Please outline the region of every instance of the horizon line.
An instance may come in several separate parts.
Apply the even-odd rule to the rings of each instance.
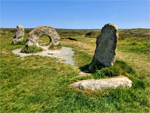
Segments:
[[[89,29],[90,30],[90,29],[102,29],[102,28],[56,28],[54,27],[55,29]],[[150,29],[150,28],[118,28],[118,29]],[[16,29],[16,27],[13,27],[13,28],[4,27],[2,28],[0,27],[0,29]],[[33,29],[36,28],[35,26],[34,28],[24,28],[24,29]],[[37,26],[38,27],[38,26]]]

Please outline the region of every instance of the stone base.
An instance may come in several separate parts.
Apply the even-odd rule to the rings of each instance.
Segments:
[[[23,41],[23,38],[19,38],[21,39],[14,39],[12,40],[12,44],[17,44],[19,42]]]
[[[100,90],[110,88],[116,88],[121,86],[126,87],[131,87],[132,85],[132,81],[126,77],[122,76],[123,77],[118,77],[103,79],[93,80],[95,79],[88,80],[84,80],[77,82],[74,83],[69,86],[74,87],[76,87],[80,89],[84,89],[95,90]]]

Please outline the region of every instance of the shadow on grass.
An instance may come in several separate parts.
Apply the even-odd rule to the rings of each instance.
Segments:
[[[91,63],[80,67],[79,69],[83,72],[88,73],[95,73],[97,69],[98,70],[102,70],[101,69],[106,67],[104,65],[91,62]]]
[[[90,73],[95,75],[93,76],[98,76],[95,78],[99,77],[103,77],[108,76],[108,77],[117,76],[124,75],[128,74],[135,75],[135,73],[134,69],[125,62],[123,61],[118,60],[113,64],[115,65],[107,67],[101,64],[97,61],[92,61],[91,63],[84,66],[80,67],[80,70],[85,73]]]

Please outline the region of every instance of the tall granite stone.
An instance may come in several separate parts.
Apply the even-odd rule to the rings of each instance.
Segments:
[[[34,46],[40,47],[39,43],[38,45],[38,40],[41,36],[45,35],[49,37],[50,41],[48,46],[46,47],[50,47],[51,44],[56,45],[60,44],[59,43],[60,37],[56,30],[51,26],[39,26],[35,28],[30,32],[26,41],[26,46],[31,46],[36,45]]]
[[[24,37],[24,29],[22,25],[19,25],[15,28],[17,28],[17,30],[13,38],[12,43],[15,44],[18,42],[23,41]]]
[[[101,33],[97,38],[96,44],[96,48],[95,53],[93,59],[92,63],[93,62],[97,62],[103,65],[104,66],[112,66],[115,60],[116,52],[117,43],[118,37],[118,29],[116,25],[111,23],[107,24],[102,28]]]

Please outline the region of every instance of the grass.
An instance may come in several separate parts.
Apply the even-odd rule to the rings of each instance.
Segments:
[[[20,41],[15,44],[17,45],[25,45],[26,41],[24,40],[22,41]]]
[[[0,37],[0,50],[1,55],[0,62],[1,69],[0,72],[0,105],[1,107],[0,112],[65,112],[144,112],[150,112],[149,105],[150,107],[150,86],[149,79],[150,81],[149,70],[150,66],[147,64],[149,61],[149,54],[145,52],[138,53],[130,50],[130,47],[142,45],[149,42],[149,39],[144,37],[142,38],[136,38],[129,37],[124,39],[120,38],[118,42],[117,62],[115,63],[114,67],[110,67],[104,68],[100,70],[96,70],[91,76],[87,77],[73,79],[80,72],[79,68],[57,62],[59,59],[49,57],[35,56],[28,56],[23,58],[19,56],[12,53],[12,50],[23,47],[23,44],[14,45],[10,45],[13,37],[13,32],[6,30]],[[72,89],[67,86],[72,83],[84,79],[88,79],[95,78],[95,79],[111,77],[112,75],[117,77],[120,73],[130,78],[133,82],[132,88],[126,88],[108,89],[101,91],[95,91]],[[95,38],[90,38],[80,37],[80,35],[72,34],[76,38],[80,38],[80,40],[76,41],[67,40],[61,41],[61,45],[72,47],[75,52],[74,58],[76,66],[82,67],[90,63],[95,49]],[[27,37],[27,32],[25,35],[25,40]],[[103,76],[107,74],[111,76]],[[62,34],[63,36],[65,31],[64,30]],[[136,31],[132,31],[133,33]]]
[[[43,51],[42,50],[42,48],[35,46],[25,46],[21,49],[21,53],[35,53]]]
[[[135,72],[131,66],[130,66],[126,63],[122,61],[116,61],[114,65],[109,67],[105,67],[99,70],[96,70],[95,74],[94,72],[95,76],[105,77],[107,76],[111,77],[114,76],[118,76],[123,75],[130,74],[134,75],[135,73]]]
[[[39,45],[42,46],[48,46],[50,42],[50,38],[48,36],[44,35],[40,37],[38,41]]]
[[[132,42],[131,42],[125,45],[122,45],[118,48],[123,51],[132,52],[140,54],[142,53],[143,54],[150,54],[150,43],[144,42],[145,43],[141,43],[134,41]]]

